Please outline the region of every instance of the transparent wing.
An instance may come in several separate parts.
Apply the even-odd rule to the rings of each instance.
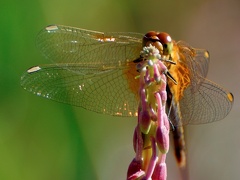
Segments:
[[[117,65],[120,66],[124,65],[128,62],[132,61],[139,57],[140,52],[142,47],[142,39],[143,35],[139,33],[106,33],[65,26],[59,25],[53,25],[45,28],[38,34],[36,42],[38,47],[44,56],[49,59],[55,63],[65,63],[65,67],[61,65],[64,68],[72,68],[71,64],[75,63],[90,67],[90,68],[94,66],[97,67]],[[79,72],[82,70],[80,69],[73,68],[75,72]]]
[[[47,27],[41,31],[37,37],[37,46],[45,57],[53,61],[55,65],[38,66],[31,68],[22,76],[21,85],[27,90],[37,95],[57,101],[70,104],[75,106],[79,106],[92,111],[113,115],[124,116],[136,116],[138,103],[138,81],[135,79],[136,75],[135,64],[131,62],[138,58],[141,50],[142,34],[134,33],[105,33],[70,27],[57,25]],[[181,112],[180,120],[175,115],[171,120],[174,125],[185,124],[195,124],[211,122],[222,119],[227,115],[231,108],[233,103],[233,97],[231,93],[206,79],[209,61],[209,53],[205,50],[199,49],[195,49],[181,41],[177,43],[183,66],[189,69],[190,73],[190,83],[184,90],[183,96],[179,102],[179,106],[173,106],[173,110]]]
[[[192,69],[197,73],[199,74],[197,75],[204,77],[204,79],[207,75],[209,66],[210,59],[210,56],[208,51],[204,49],[197,49],[193,48],[194,55],[194,59],[195,67],[193,64]]]
[[[130,85],[137,86],[137,80],[133,78],[136,76],[131,71],[126,68],[111,68],[99,69],[99,67],[92,67],[75,64],[69,67],[74,71],[63,68],[64,64],[53,65],[37,66],[29,69],[21,78],[21,84],[23,88],[32,93],[52,100],[82,107],[89,110],[106,114],[122,116],[136,116],[138,103],[137,94],[134,90],[130,88]],[[80,69],[82,73],[76,73]],[[92,73],[88,70],[92,69]],[[129,81],[125,81],[127,77]]]
[[[190,76],[186,78],[184,82],[180,81],[178,85],[177,85],[179,89],[183,89],[183,94],[178,102],[173,100],[168,102],[172,108],[170,114],[170,119],[174,126],[179,126],[189,124],[197,124],[213,122],[219,120],[223,119],[230,111],[232,107],[233,103],[233,95],[228,91],[224,89],[218,85],[210,81],[205,78],[207,76],[209,61],[209,54],[207,50],[201,49],[196,49],[181,41],[177,43],[179,51],[180,60],[176,66],[182,67],[177,69],[179,69],[178,75],[185,75],[188,71]],[[171,94],[170,99],[175,96],[175,94]],[[170,89],[174,86],[170,84]]]
[[[196,124],[207,123],[217,121],[222,119],[225,118],[230,111],[232,107],[234,98],[232,94],[218,85],[206,79],[203,79],[201,84],[196,92],[194,91],[193,90],[191,86],[187,88],[184,92],[184,96],[180,102],[180,109],[182,116],[182,123],[185,124]]]
[[[179,51],[181,55],[182,59],[181,63],[185,66],[187,67],[190,72],[190,86],[192,86],[192,90],[197,90],[203,79],[202,77],[206,78],[205,77],[207,76],[210,59],[210,56],[208,51],[204,49],[199,49],[193,48],[189,45],[186,43],[182,41],[179,41],[177,44],[179,48]]]

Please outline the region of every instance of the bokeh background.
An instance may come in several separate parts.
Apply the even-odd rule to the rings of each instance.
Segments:
[[[32,66],[49,62],[42,57],[35,46],[35,38],[38,32],[48,24],[60,24],[101,31],[129,31],[145,33],[150,30],[166,31],[176,40],[185,40],[194,47],[205,48],[210,51],[211,59],[208,77],[232,91],[235,96],[235,103],[231,112],[224,120],[210,124],[186,127],[187,133],[190,179],[199,180],[238,180],[240,176],[240,130],[240,103],[239,94],[240,84],[239,80],[240,74],[240,0],[172,0],[111,0],[28,0],[18,1],[14,0],[0,1],[0,180],[80,180],[84,179],[93,180],[121,180],[125,179],[127,168],[134,155],[132,145],[132,135],[137,119],[125,118],[118,118],[94,113],[67,105],[54,102],[33,95],[21,89],[19,81],[22,73]],[[167,158],[169,180],[176,180],[180,178],[171,149]]]

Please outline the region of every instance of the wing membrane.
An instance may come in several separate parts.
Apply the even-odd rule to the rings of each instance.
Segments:
[[[190,86],[192,86],[192,90],[196,91],[199,87],[200,84],[201,86],[201,82],[207,75],[209,62],[210,60],[208,51],[204,49],[197,49],[193,48],[189,45],[186,43],[182,41],[179,41],[177,44],[179,48],[180,53],[182,58],[180,63],[187,67],[190,72]]]
[[[138,33],[105,33],[77,28],[65,26],[57,25],[53,25],[45,28],[38,34],[36,42],[38,47],[44,56],[49,59],[55,63],[65,63],[66,68],[72,68],[71,64],[78,63],[82,65],[91,67],[94,66],[98,66],[102,67],[103,65],[107,66],[111,65],[120,66],[125,65],[126,62],[132,61],[139,57],[140,52],[142,44],[142,39],[143,35]],[[76,71],[82,71],[79,69],[74,69]]]
[[[197,124],[208,123],[220,120],[226,117],[230,111],[232,107],[233,103],[233,95],[228,91],[224,89],[218,85],[212,82],[207,79],[202,78],[201,83],[196,92],[191,85],[184,91],[184,95],[180,102],[180,110],[182,117],[178,118],[177,116],[171,117],[171,120],[175,126],[190,124]],[[180,118],[182,122],[179,121]]]
[[[103,69],[100,72],[99,69],[92,71],[95,73],[89,73],[89,67],[85,67],[76,65],[72,66],[71,69],[81,69],[83,73],[86,68],[88,73],[84,73],[79,74],[73,71],[63,68],[64,64],[60,64],[56,65],[52,65],[40,66],[32,68],[37,70],[32,72],[31,69],[23,75],[21,80],[21,84],[26,90],[43,97],[60,102],[82,107],[86,109],[100,113],[113,115],[124,116],[136,116],[137,108],[137,101],[135,94],[129,90],[128,82],[124,79],[127,72],[125,69]],[[130,83],[136,83],[135,81]],[[94,69],[95,67],[91,68]]]
[[[189,76],[184,79],[177,85],[179,90],[183,90],[183,95],[179,97],[179,102],[175,101],[168,102],[172,107],[170,114],[170,118],[174,126],[190,124],[198,124],[211,122],[216,121],[222,119],[230,112],[233,102],[233,97],[231,93],[214,83],[210,81],[205,78],[207,76],[209,61],[209,54],[207,50],[201,49],[197,49],[193,48],[186,43],[181,41],[180,40],[177,44],[179,51],[179,55],[180,59],[177,65],[180,68],[176,68],[179,76],[183,76],[189,72]],[[175,85],[170,84],[169,89],[174,88]],[[173,97],[177,95],[171,92]]]

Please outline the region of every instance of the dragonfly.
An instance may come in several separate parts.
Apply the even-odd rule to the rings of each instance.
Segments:
[[[129,117],[137,116],[139,100],[138,94],[139,84],[139,79],[136,78],[139,74],[136,68],[137,62],[142,60],[140,53],[144,45],[149,44],[156,46],[160,46],[160,54],[166,59],[175,63],[166,63],[170,74],[175,81],[168,80],[167,92],[168,90],[169,118],[174,127],[178,127],[189,124],[200,124],[214,122],[223,119],[230,111],[232,107],[234,99],[232,93],[215,83],[206,78],[208,70],[210,58],[208,51],[203,49],[194,48],[182,41],[175,41],[167,34],[152,31],[146,34],[130,32],[113,32],[105,33],[78,28],[59,25],[51,25],[46,27],[37,35],[36,44],[38,48],[46,59],[50,60],[52,64],[38,65],[30,68],[21,76],[21,85],[25,90],[42,97],[63,103],[81,107],[94,112],[116,116]]]
[[[40,31],[37,37],[36,42],[37,47],[46,58],[53,62],[52,64],[40,65],[29,68],[21,77],[21,85],[25,90],[42,97],[56,101],[84,108],[91,111],[117,116],[137,116],[138,100],[138,80],[135,76],[140,75],[136,69],[136,62],[139,58],[144,35],[140,33],[124,32],[118,32],[106,33],[77,28],[60,25],[50,25]],[[183,41],[177,42],[173,41],[173,55],[172,60],[177,59],[176,65],[171,65],[169,71],[178,82],[177,86],[172,81],[168,81],[170,89],[177,89],[176,102],[178,102],[177,110],[181,111],[181,120],[182,125],[191,124],[199,124],[213,122],[224,118],[229,112],[233,104],[233,95],[228,91],[206,78],[209,62],[209,54],[206,50],[193,48]],[[180,123],[171,119],[172,123],[176,125]],[[188,84],[184,83],[184,79],[187,79]]]

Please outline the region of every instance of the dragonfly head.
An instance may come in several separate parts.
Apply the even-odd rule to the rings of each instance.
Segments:
[[[171,39],[170,35],[164,32],[149,31],[148,33],[144,35],[143,40],[143,46],[149,46],[150,44],[154,46],[159,50],[161,55],[170,55],[172,51],[173,45],[172,39]]]

